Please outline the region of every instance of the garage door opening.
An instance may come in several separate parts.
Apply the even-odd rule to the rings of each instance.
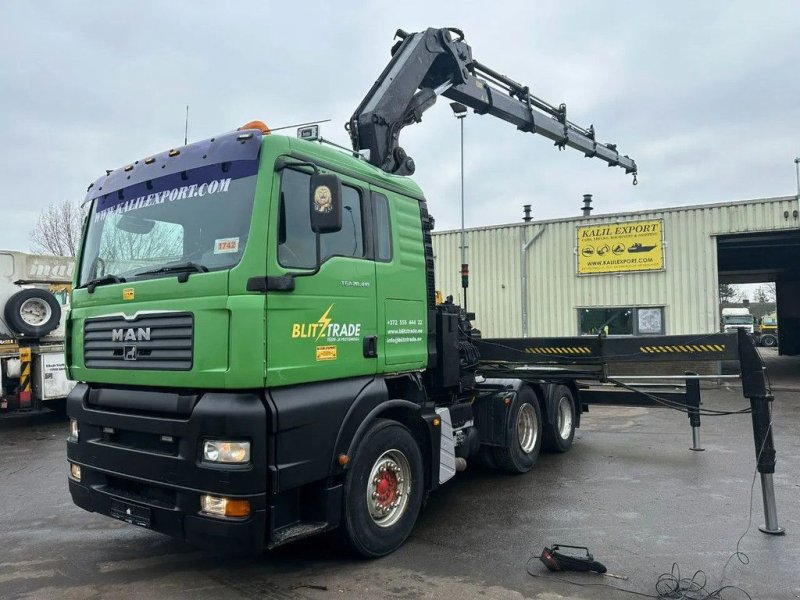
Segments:
[[[800,230],[752,233],[717,236],[717,256],[719,279],[719,284],[749,284],[775,282],[775,295],[778,349],[780,354],[793,356],[800,355],[800,263]]]

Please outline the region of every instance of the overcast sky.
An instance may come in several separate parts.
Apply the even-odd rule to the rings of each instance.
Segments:
[[[0,249],[29,250],[29,233],[41,209],[52,201],[81,201],[87,185],[105,171],[183,143],[184,106],[190,104],[189,140],[199,140],[232,129],[254,118],[274,126],[331,118],[322,134],[345,145],[349,141],[342,127],[388,60],[396,28],[416,31],[433,25],[462,27],[477,60],[523,83],[552,104],[567,103],[570,120],[585,126],[594,123],[599,141],[612,142],[638,162],[640,184],[635,188],[621,169],[611,169],[572,150],[557,151],[547,139],[527,134],[491,117],[471,114],[466,119],[466,225],[475,226],[519,221],[523,204],[531,203],[536,220],[578,215],[582,193],[594,193],[596,212],[612,212],[795,194],[794,158],[800,154],[800,76],[800,3],[795,1],[617,2],[534,0],[515,2],[256,2],[102,2],[3,0],[0,6],[0,198],[3,225]],[[425,192],[440,231],[460,226],[458,126],[444,98],[426,114],[423,123],[404,129],[402,144],[417,163],[416,179]]]

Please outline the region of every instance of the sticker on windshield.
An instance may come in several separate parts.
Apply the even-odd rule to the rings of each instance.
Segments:
[[[235,253],[239,251],[239,237],[233,237],[231,238],[224,238],[215,240],[214,254]]]

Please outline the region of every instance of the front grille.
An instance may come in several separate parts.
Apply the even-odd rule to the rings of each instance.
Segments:
[[[107,444],[135,450],[141,450],[171,456],[177,456],[179,451],[179,442],[177,438],[173,436],[134,431],[129,431],[103,427],[102,438],[103,443]]]
[[[168,509],[174,509],[176,505],[176,492],[170,489],[109,475],[105,478],[107,482],[103,489],[106,493],[145,504],[149,504]]]
[[[193,355],[193,318],[191,313],[151,313],[140,315],[133,319],[126,319],[121,316],[112,316],[87,319],[84,326],[84,363],[87,368],[98,368],[164,370],[191,370]]]

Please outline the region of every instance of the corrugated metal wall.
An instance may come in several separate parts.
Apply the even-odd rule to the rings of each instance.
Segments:
[[[578,334],[577,308],[591,306],[665,306],[665,334],[711,333],[719,328],[716,235],[797,228],[797,219],[790,215],[799,208],[795,196],[740,202],[561,220],[534,222],[467,230],[468,262],[470,266],[469,310],[476,313],[476,324],[486,336],[515,337],[522,333],[520,250],[523,241],[542,231],[529,250],[529,335],[534,336],[569,336]],[[663,218],[665,271],[578,276],[576,266],[576,228],[580,226]],[[460,231],[446,231],[433,235],[437,289],[460,299]],[[791,216],[784,219],[784,210]]]

